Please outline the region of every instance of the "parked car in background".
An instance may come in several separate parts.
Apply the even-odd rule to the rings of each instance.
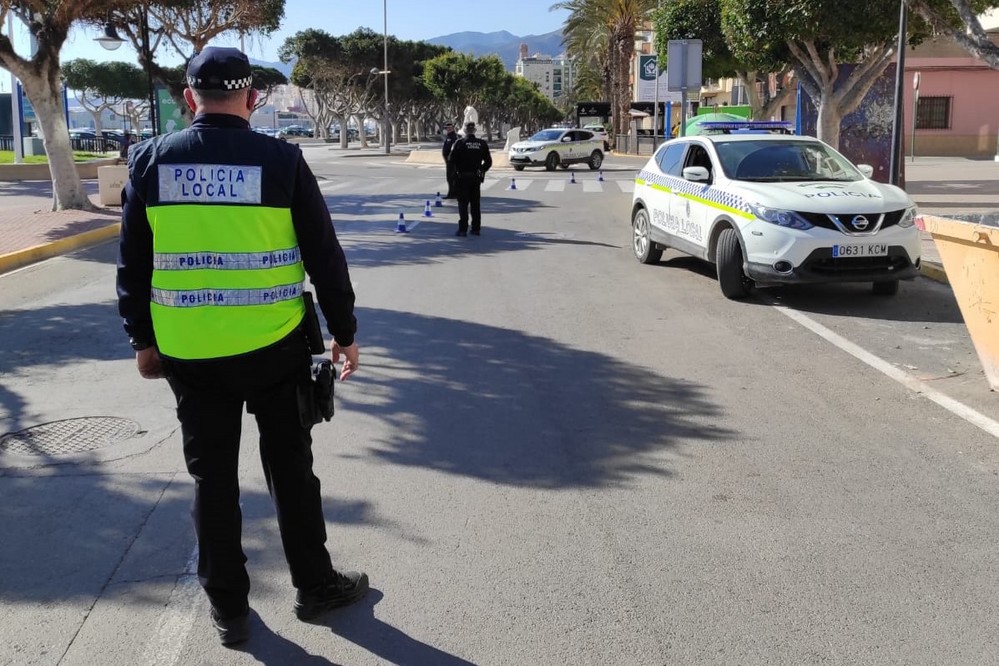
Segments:
[[[715,264],[719,285],[724,296],[733,299],[745,297],[751,287],[803,283],[872,282],[874,294],[889,296],[897,293],[899,281],[918,277],[921,255],[920,235],[914,225],[917,209],[912,199],[900,188],[871,180],[873,166],[856,166],[824,142],[808,136],[759,133],[786,123],[711,123],[710,134],[669,139],[651,157],[636,178],[631,213],[633,251],[640,263],[658,263],[665,249],[672,248]]]
[[[287,137],[308,137],[310,138],[314,136],[313,130],[299,125],[289,125],[280,130],[281,134]]]
[[[553,171],[558,167],[567,168],[572,164],[580,163],[587,164],[591,170],[599,169],[603,162],[604,154],[604,142],[589,130],[577,129],[549,128],[538,132],[525,141],[514,143],[508,154],[510,163],[516,171],[521,171],[527,166],[544,166],[546,170]]]
[[[605,151],[609,151],[609,137],[607,132],[605,126],[599,123],[587,124],[582,129],[592,132],[597,138],[603,141]]]

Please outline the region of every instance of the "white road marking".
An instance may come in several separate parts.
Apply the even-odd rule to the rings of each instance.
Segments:
[[[516,184],[517,190],[527,190],[534,181],[531,179],[522,179],[516,178],[511,180],[511,182]],[[509,190],[510,183],[508,183],[507,187]]]
[[[186,565],[184,572],[178,579],[158,623],[154,636],[145,647],[142,658],[139,663],[151,666],[174,666],[179,662],[200,605],[203,599],[197,576],[198,549],[196,545]]]
[[[490,189],[498,183],[499,181],[495,179],[488,179],[480,185],[480,191],[485,191]]]
[[[999,423],[970,407],[941,393],[927,384],[834,332],[806,315],[770,300],[764,299],[778,311],[837,347],[913,391],[921,395],[994,437],[999,438]]]
[[[560,192],[564,191],[567,181],[561,180],[551,180],[546,183],[545,190],[547,192]]]
[[[407,231],[412,231],[418,227],[420,225],[421,221],[422,220],[418,219],[412,222],[411,222],[406,225]]]
[[[587,193],[595,193],[603,191],[603,184],[597,181],[588,181],[582,181],[583,191]]]
[[[635,186],[634,180],[620,180],[615,182],[617,182],[619,187],[623,193],[633,193]]]

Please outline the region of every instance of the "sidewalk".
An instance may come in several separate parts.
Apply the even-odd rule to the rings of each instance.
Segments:
[[[0,182],[0,195],[4,204],[0,208],[0,274],[49,258],[108,240],[117,236],[120,219],[120,208],[100,208],[96,181],[84,181],[85,188],[97,210],[92,212],[78,211],[51,211],[51,183],[47,181],[17,181],[13,182]]]
[[[0,210],[0,274],[28,264],[111,239],[117,235],[121,209],[98,207],[97,181],[85,181],[84,185],[98,210],[94,212],[70,211],[51,212],[51,184],[47,181],[22,181],[18,182],[0,182],[0,195],[4,203]],[[918,205],[921,213],[974,221],[998,221],[999,217],[999,162],[946,157],[918,157],[906,160],[906,188]],[[923,232],[923,272],[927,277],[947,282],[936,247],[928,233]]]

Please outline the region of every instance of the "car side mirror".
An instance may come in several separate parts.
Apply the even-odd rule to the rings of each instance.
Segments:
[[[710,175],[706,167],[700,166],[691,166],[689,167],[685,167],[682,171],[683,179],[696,182],[706,182],[710,180]]]
[[[858,170],[867,178],[872,178],[874,173],[874,169],[872,165],[865,164],[857,165]]]

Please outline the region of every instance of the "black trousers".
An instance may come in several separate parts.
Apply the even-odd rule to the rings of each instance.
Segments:
[[[467,231],[469,226],[469,211],[471,215],[471,229],[478,230],[481,226],[481,209],[480,205],[481,197],[480,187],[481,183],[479,177],[475,174],[468,175],[458,174],[456,181],[459,215],[458,230]]]
[[[224,616],[241,614],[248,606],[249,583],[241,541],[241,513],[239,503],[238,463],[243,407],[256,418],[260,437],[259,454],[268,488],[275,506],[284,552],[296,589],[317,584],[333,570],[325,544],[327,536],[321,502],[320,482],[313,472],[311,426],[303,427],[299,418],[299,390],[310,381],[311,357],[302,332],[297,330],[283,340],[267,348],[238,357],[201,361],[164,360],[167,378],[176,398],[187,468],[196,483],[192,514],[199,545],[198,576],[213,606]]]
[[[455,166],[447,160],[446,165],[446,173],[447,185],[448,185],[446,197],[450,198],[455,196],[455,183],[456,175]]]

